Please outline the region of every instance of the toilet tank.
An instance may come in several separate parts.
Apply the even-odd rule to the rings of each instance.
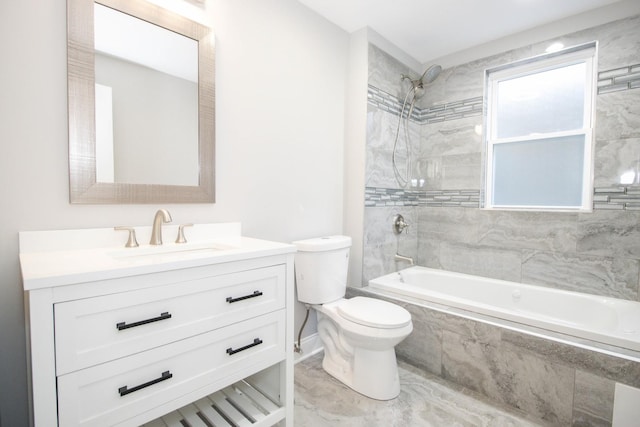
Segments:
[[[297,241],[293,242],[298,251],[295,256],[295,267],[296,285],[299,301],[308,304],[322,304],[338,300],[345,297],[351,238],[347,236],[329,236]]]

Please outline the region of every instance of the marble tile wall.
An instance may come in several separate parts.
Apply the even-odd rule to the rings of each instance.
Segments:
[[[365,283],[374,278],[409,266],[406,261],[394,261],[394,255],[398,253],[404,256],[413,257],[417,264],[418,232],[418,213],[416,207],[406,206],[394,206],[390,207],[379,207],[365,210],[364,221],[368,226],[364,229],[363,262],[363,282]],[[401,214],[409,226],[402,234],[396,235],[392,228],[393,219],[396,214]]]
[[[407,148],[404,136],[404,120],[400,121],[396,111],[402,108],[402,103],[411,84],[407,81],[402,81],[402,75],[414,75],[414,71],[373,45],[369,45],[369,83],[376,91],[369,91],[369,106],[367,116],[367,145],[365,165],[366,204],[375,208],[365,209],[364,218],[363,267],[363,283],[386,272],[406,267],[407,263],[394,261],[394,253],[417,258],[417,246],[418,216],[414,201],[409,196],[415,194],[416,188],[399,189],[392,167],[392,156],[396,135],[400,132],[396,159],[400,173],[406,173],[405,164]],[[415,119],[408,122],[409,148],[414,159],[421,143],[421,126]],[[392,219],[397,214],[402,214],[409,226],[406,233],[395,235],[392,229]],[[388,101],[381,101],[382,97]]]
[[[419,208],[418,243],[418,263],[429,267],[550,287],[633,300],[638,300],[638,280],[640,269],[640,211],[595,211],[591,213],[559,213],[491,211],[445,207],[439,208]]]
[[[398,358],[428,372],[481,393],[498,402],[520,409],[550,425],[565,426],[611,426],[615,381],[636,387],[640,387],[640,363],[626,358],[610,355],[565,343],[546,339],[520,331],[490,324],[435,309],[427,305],[389,298],[363,289],[349,288],[348,296],[363,295],[387,300],[403,306],[411,313],[414,329],[411,335],[396,347]]]
[[[424,180],[424,185],[410,188],[395,199],[381,199],[399,189],[389,165],[398,116],[370,104],[367,134],[365,236],[363,285],[371,278],[405,267],[392,262],[394,252],[403,250],[421,265],[483,276],[633,300],[640,300],[640,99],[638,55],[640,51],[640,17],[636,16],[564,36],[559,40],[568,46],[599,40],[599,93],[596,103],[596,140],[594,148],[594,211],[590,213],[489,211],[478,209],[481,193],[483,144],[481,136],[484,69],[542,53],[549,43],[538,43],[444,70],[419,102],[416,119],[410,122],[411,149],[416,157],[412,167],[414,177]],[[400,74],[410,73],[404,65],[374,46],[370,46],[370,85],[402,100],[405,88],[398,81]],[[390,222],[394,215],[404,211],[411,220],[410,234],[393,236]],[[468,108],[458,116],[433,116],[447,105],[451,114],[459,107]],[[634,173],[633,182],[620,185],[621,174]]]
[[[398,140],[396,154],[396,164],[401,175],[406,175],[407,148],[404,130],[404,120],[399,123],[399,116],[395,114],[381,110],[369,104],[369,110],[367,114],[367,144],[365,170],[365,186],[379,188],[398,188],[392,162],[393,149],[397,133],[400,132],[401,136]],[[414,159],[420,146],[420,124],[410,121],[408,126],[409,142],[408,147]],[[409,188],[415,191],[416,188]]]

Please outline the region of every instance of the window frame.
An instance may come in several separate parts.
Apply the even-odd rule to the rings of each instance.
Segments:
[[[484,195],[482,208],[489,210],[506,210],[592,212],[593,208],[593,156],[597,84],[597,43],[596,41],[541,55],[492,68],[485,70],[485,94],[484,135],[485,159],[483,171]],[[493,204],[494,194],[494,145],[531,141],[543,141],[549,139],[584,135],[583,181],[581,198],[582,202],[581,206]],[[498,86],[500,82],[527,76],[581,63],[585,63],[585,76],[583,122],[583,127],[579,129],[567,130],[502,138],[496,136]]]

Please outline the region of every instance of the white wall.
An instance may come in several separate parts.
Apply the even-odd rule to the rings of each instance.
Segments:
[[[348,285],[358,287],[362,286],[362,277],[364,233],[363,225],[364,219],[365,164],[366,156],[367,96],[368,62],[368,43],[369,31],[365,28],[350,34],[350,50],[346,97],[345,150],[344,212],[344,233],[352,237],[352,243],[349,266]]]
[[[217,203],[197,205],[166,205],[176,222],[210,222],[241,221],[245,235],[283,241],[342,232],[343,190],[344,97],[349,39],[348,35],[293,0],[217,0],[209,13],[216,33],[216,153]],[[62,0],[0,1],[0,142],[2,150],[0,157],[0,355],[0,424],[6,427],[26,425],[27,416],[27,389],[23,305],[18,256],[18,231],[150,224],[157,205],[70,205],[68,201],[66,83],[66,2]]]

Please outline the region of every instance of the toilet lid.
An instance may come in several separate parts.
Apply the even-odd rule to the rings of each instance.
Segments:
[[[353,322],[366,326],[389,329],[402,327],[408,325],[411,321],[411,316],[409,312],[400,306],[384,301],[378,299],[362,297],[355,297],[341,302],[337,308],[338,313],[343,317]]]

